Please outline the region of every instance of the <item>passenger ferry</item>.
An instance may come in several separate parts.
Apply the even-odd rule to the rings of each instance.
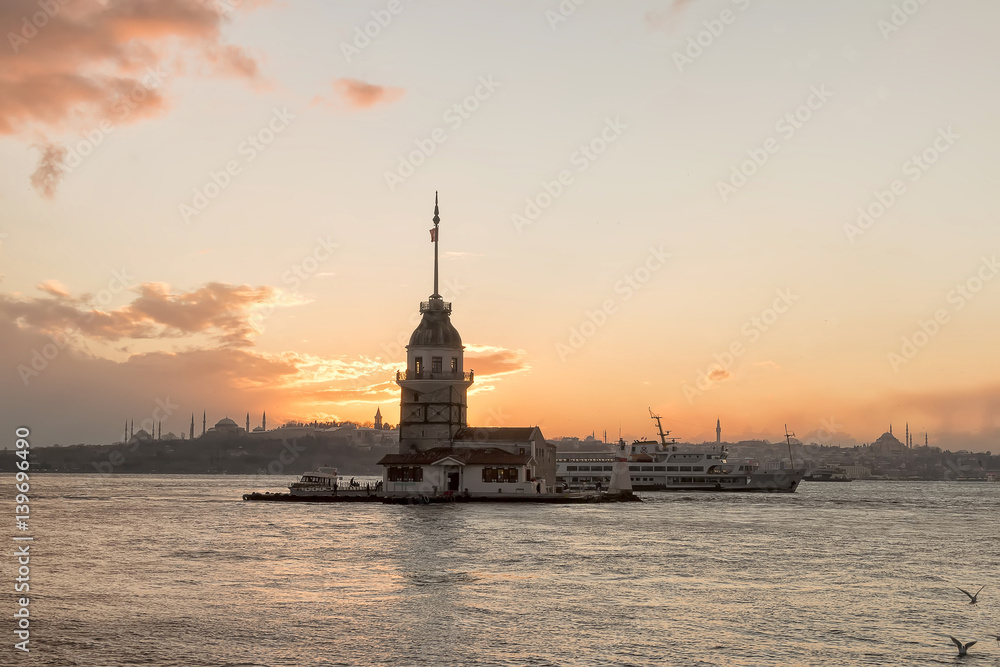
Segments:
[[[627,447],[630,476],[633,489],[637,491],[710,491],[794,493],[805,474],[801,471],[783,470],[764,472],[754,459],[729,459],[725,447],[697,447],[679,445],[663,431],[660,417],[651,413],[651,417],[656,421],[661,442],[637,440]],[[614,460],[612,453],[557,455],[556,485],[571,489],[608,488]]]

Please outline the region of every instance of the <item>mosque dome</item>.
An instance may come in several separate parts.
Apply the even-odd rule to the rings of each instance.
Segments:
[[[460,334],[450,321],[451,303],[445,303],[440,297],[431,297],[430,301],[421,304],[422,319],[410,337],[409,347],[421,347],[436,346],[454,348],[463,347]]]
[[[228,418],[224,418],[216,423],[215,428],[239,428],[235,421],[227,417]]]

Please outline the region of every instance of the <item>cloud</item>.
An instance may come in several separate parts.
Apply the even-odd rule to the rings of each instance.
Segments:
[[[56,297],[69,297],[70,295],[68,289],[57,280],[48,280],[38,284],[37,289]]]
[[[669,8],[657,11],[647,11],[644,15],[644,21],[648,29],[653,30],[658,30],[663,29],[669,32],[673,30],[679,22],[679,15],[687,4],[692,0],[674,0]]]
[[[400,98],[404,93],[404,89],[371,84],[351,78],[343,78],[333,81],[333,87],[352,109],[367,109],[381,103],[388,104]]]
[[[118,307],[102,309],[90,294],[75,294],[56,279],[38,283],[39,296],[0,294],[0,368],[5,368],[5,409],[33,427],[41,443],[108,442],[119,436],[122,418],[143,419],[159,401],[181,406],[163,420],[164,431],[186,432],[191,413],[207,409],[210,416],[267,410],[270,424],[293,418],[306,420],[334,413],[367,420],[379,404],[385,412],[400,399],[394,373],[402,360],[340,355],[324,356],[295,351],[265,351],[256,348],[255,314],[299,303],[275,287],[209,283],[182,290],[158,281],[120,289]],[[501,379],[530,370],[525,351],[475,343],[466,347],[466,368],[477,371],[473,392],[493,391]]]
[[[477,381],[487,377],[493,377],[528,371],[531,367],[526,360],[526,352],[522,350],[513,350],[496,346],[470,344],[466,346],[464,358],[465,369],[474,369]]]
[[[104,122],[129,123],[163,113],[168,106],[161,87],[165,79],[186,69],[188,61],[207,67],[207,74],[255,80],[260,76],[256,62],[237,46],[223,43],[222,30],[232,9],[227,3],[198,0],[52,0],[51,12],[36,0],[5,0],[0,3],[0,25],[5,26],[4,48],[0,50],[0,135],[22,133],[43,138],[41,160],[31,180],[44,196],[53,197],[64,171],[57,167],[66,148],[47,138],[54,134],[92,130]],[[237,3],[243,10],[249,3]]]
[[[41,192],[43,196],[50,199],[54,197],[57,188],[65,169],[63,165],[67,152],[65,147],[49,143],[38,146],[42,153],[38,166],[30,178],[32,185]]]
[[[136,288],[138,295],[131,303],[108,312],[96,307],[89,296],[74,298],[56,281],[45,281],[38,286],[49,297],[23,298],[0,294],[0,313],[23,327],[33,328],[43,333],[79,336],[105,342],[132,339],[178,338],[195,334],[209,334],[224,346],[243,346],[251,344],[251,338],[256,331],[251,319],[256,307],[281,304],[281,294],[276,288],[211,283],[187,292],[175,292],[165,283],[145,283]]]
[[[709,373],[708,378],[713,381],[724,381],[730,378],[731,374],[726,370],[721,368],[718,368]]]

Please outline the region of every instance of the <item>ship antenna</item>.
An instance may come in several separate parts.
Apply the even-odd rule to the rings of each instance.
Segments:
[[[665,432],[663,431],[661,421],[661,416],[657,415],[652,412],[651,408],[648,408],[649,413],[651,418],[654,419],[657,425],[659,435],[663,446],[667,446],[666,439],[670,432],[669,430]],[[676,437],[671,437],[672,441],[676,442]]]
[[[785,432],[786,442],[788,447],[790,460],[790,468],[794,473],[794,460],[792,454],[792,449],[790,441],[791,437],[794,437],[795,433],[788,433],[787,424],[785,426]]]

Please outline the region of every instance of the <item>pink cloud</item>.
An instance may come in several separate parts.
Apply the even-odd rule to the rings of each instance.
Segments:
[[[0,135],[30,132],[36,137],[92,129],[102,122],[130,123],[163,113],[168,106],[164,93],[165,81],[184,69],[185,60],[208,65],[210,74],[256,81],[259,75],[258,64],[239,47],[223,43],[221,31],[232,9],[222,3],[197,0],[77,0],[52,3],[53,14],[41,12],[38,0],[5,0],[0,3],[0,26],[5,26],[5,45],[0,51]],[[41,161],[31,180],[44,196],[54,196],[63,172],[56,165],[62,148],[55,142],[43,138]],[[39,28],[31,23],[32,17],[41,13],[48,16]]]
[[[350,107],[357,109],[363,109],[370,108],[378,104],[388,104],[400,98],[406,92],[401,88],[388,87],[372,84],[349,78],[342,78],[334,81],[333,86]]]

